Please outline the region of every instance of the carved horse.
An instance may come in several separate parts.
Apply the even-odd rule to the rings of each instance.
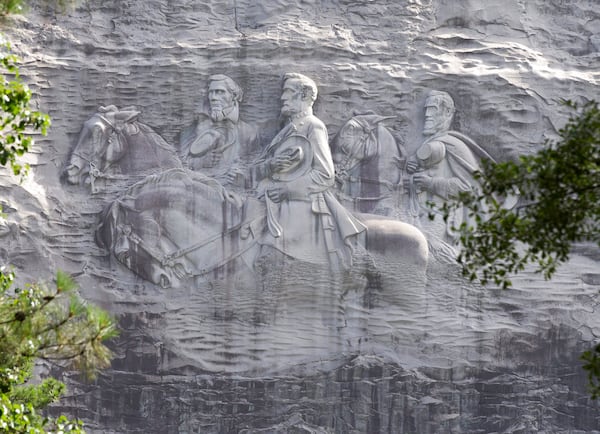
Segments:
[[[390,216],[396,213],[402,191],[402,187],[400,183],[401,172],[399,168],[399,162],[406,158],[406,153],[402,146],[397,144],[395,139],[382,122],[392,118],[371,114],[355,115],[344,124],[332,142],[332,153],[334,164],[336,168],[336,180],[340,199],[356,211]]]
[[[252,197],[241,197],[227,190],[217,180],[197,172],[176,168],[152,175],[128,188],[121,197],[109,205],[102,214],[96,236],[97,243],[115,256],[117,260],[143,278],[163,287],[178,286],[184,282],[230,265],[239,258],[250,265],[254,247],[258,247],[261,234],[268,226],[268,208],[265,201]],[[422,233],[411,225],[383,216],[358,213],[358,217],[368,229],[359,243],[365,246],[368,254],[387,263],[408,264],[424,272],[428,258],[427,243]]]
[[[245,260],[244,255],[252,256],[251,249],[256,246],[257,238],[267,225],[266,212],[264,202],[252,197],[243,198],[225,189],[219,182],[205,175],[185,169],[172,169],[152,175],[130,187],[120,198],[108,205],[102,214],[96,234],[97,243],[115,256],[117,260],[141,277],[163,287],[176,286],[189,279],[204,275],[228,265],[238,258]],[[381,216],[366,214],[356,214],[368,228],[362,241],[369,253],[384,258],[386,262],[409,264],[424,271],[428,259],[427,242],[421,232],[411,225]]]
[[[120,109],[113,105],[106,107],[100,107],[97,112],[85,122],[65,171],[68,183],[90,185],[92,194],[101,191],[107,182],[115,184],[129,184],[159,170],[181,167],[181,163],[177,155],[176,149],[170,145],[148,126],[139,122],[137,118],[140,112],[131,107]]]
[[[240,234],[244,224],[251,225],[251,221],[245,219],[244,201],[238,196],[229,192],[216,180],[205,175],[185,169],[176,168],[152,175],[133,185],[118,199],[110,204],[101,215],[100,224],[96,232],[96,243],[108,250],[123,264],[141,277],[163,287],[178,286],[181,281],[204,275],[225,265],[237,258],[251,246]]]
[[[354,116],[344,124],[332,142],[332,155],[336,171],[336,184],[338,196],[343,203],[354,210],[356,215],[367,227],[365,244],[370,254],[378,256],[384,262],[413,266],[417,274],[425,270],[428,260],[428,243],[422,232],[414,226],[396,219],[404,213],[404,193],[402,183],[402,170],[408,154],[402,145],[398,143],[382,122],[391,118],[368,113]]]

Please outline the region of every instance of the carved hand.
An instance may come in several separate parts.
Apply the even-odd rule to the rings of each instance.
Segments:
[[[274,157],[270,161],[269,165],[272,173],[275,173],[287,170],[290,167],[295,164],[295,156],[282,154]]]
[[[341,170],[341,171],[335,173],[335,180],[341,185],[343,185],[346,181],[348,177],[348,173],[344,170]]]
[[[282,186],[283,187],[279,187],[268,190],[267,193],[268,196],[273,202],[278,203],[288,198],[289,193],[287,188]]]
[[[225,183],[230,184],[239,184],[241,179],[242,181],[244,178],[244,171],[237,167],[233,167],[235,168],[231,168],[224,176],[224,179]]]
[[[412,178],[414,185],[420,190],[430,190],[432,181],[432,177],[423,173],[415,173]]]
[[[410,174],[417,172],[420,168],[418,162],[414,160],[408,160],[406,163],[406,171]]]

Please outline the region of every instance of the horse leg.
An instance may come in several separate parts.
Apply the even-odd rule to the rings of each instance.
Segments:
[[[409,344],[414,330],[418,329],[418,319],[426,309],[426,274],[428,259],[428,245],[425,236],[414,226],[395,220],[375,215],[362,214],[358,216],[367,227],[366,246],[372,261],[367,274],[366,298],[371,300],[369,320],[369,333],[375,341],[387,346],[392,345]]]
[[[369,214],[357,214],[357,217],[367,226],[366,241],[366,246],[369,251],[387,256],[389,255],[390,259],[396,259],[404,263],[409,263],[426,268],[428,260],[428,244],[426,239],[422,232],[414,226],[400,221],[377,215]]]

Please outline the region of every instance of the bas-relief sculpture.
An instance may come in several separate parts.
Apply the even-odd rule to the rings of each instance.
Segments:
[[[122,185],[119,181],[131,182],[132,177],[141,178],[162,169],[182,167],[176,149],[146,125],[137,120],[140,112],[131,107],[120,109],[113,105],[100,107],[97,113],[85,122],[76,145],[69,160],[66,170],[66,179],[70,184],[86,184],[94,194],[109,187],[112,184]]]
[[[173,158],[173,149],[148,127],[136,121],[137,112],[110,106],[87,121],[67,169],[67,180],[73,184],[88,176],[94,194],[99,176],[91,171],[99,164],[113,173],[130,173],[132,183],[104,208],[96,234],[97,243],[134,274],[169,291],[185,287],[200,294],[220,288],[234,296],[225,305],[241,317],[253,309],[253,322],[237,324],[237,363],[232,363],[224,348],[230,348],[229,337],[206,346],[198,336],[196,344],[181,350],[208,371],[245,371],[264,362],[256,355],[242,363],[243,356],[256,351],[243,336],[252,331],[256,334],[256,308],[264,310],[269,303],[252,288],[275,290],[288,307],[284,313],[273,310],[272,318],[259,321],[262,333],[269,337],[268,327],[278,328],[271,341],[262,343],[261,351],[274,346],[287,355],[295,353],[286,346],[311,309],[301,297],[318,299],[327,293],[326,308],[315,325],[302,325],[309,334],[314,326],[322,342],[312,344],[312,350],[346,351],[367,335],[384,344],[399,340],[394,335],[395,321],[406,321],[405,312],[421,310],[429,248],[437,258],[449,255],[454,242],[445,224],[428,222],[426,201],[440,202],[463,190],[473,187],[472,174],[479,164],[470,147],[485,155],[469,138],[449,130],[454,110],[451,97],[445,92],[432,92],[426,100],[424,135],[429,138],[410,156],[382,123],[390,118],[371,113],[352,117],[337,133],[330,148],[326,125],[312,112],[318,91],[315,81],[301,74],[285,74],[281,98],[281,114],[286,123],[256,156],[257,130],[240,119],[239,106],[242,91],[232,79],[223,75],[210,76],[208,89],[210,112],[182,134],[180,154],[184,164]],[[124,156],[137,154],[157,144],[168,157],[147,176],[146,167],[133,166]],[[376,292],[367,309],[353,307],[369,288]],[[128,147],[114,145],[115,137]],[[412,225],[398,218],[407,215]]]
[[[335,181],[335,171],[329,146],[327,129],[321,120],[313,115],[312,106],[317,97],[317,86],[311,79],[299,74],[285,74],[281,99],[282,105],[281,112],[289,121],[267,147],[258,164],[265,168],[269,175],[259,182],[258,190],[266,205],[267,229],[259,243],[273,247],[291,257],[309,262],[328,263],[333,267],[340,265],[345,268],[351,267],[352,246],[356,241],[357,236],[365,231],[366,227],[337,201],[332,191]]]
[[[523,2],[409,2],[321,2],[315,9],[300,1],[230,2],[164,2],[149,9],[146,2],[87,2],[56,20],[53,11],[34,6],[9,33],[27,67],[27,82],[34,86],[40,107],[51,111],[54,127],[29,156],[33,183],[22,188],[4,176],[0,181],[5,203],[16,204],[14,213],[3,206],[10,232],[2,237],[0,258],[16,266],[23,282],[42,278],[58,267],[77,276],[84,298],[98,302],[119,317],[121,336],[115,343],[114,366],[92,386],[69,382],[73,396],[54,409],[86,421],[88,432],[206,433],[257,432],[565,432],[598,430],[597,405],[588,400],[577,355],[597,341],[598,321],[595,311],[599,283],[585,278],[597,274],[598,251],[577,252],[554,283],[541,282],[532,271],[517,275],[509,292],[478,288],[461,278],[457,265],[443,263],[455,242],[444,227],[429,231],[426,209],[409,206],[407,162],[428,138],[422,135],[427,90],[449,91],[457,107],[451,130],[465,133],[500,159],[533,153],[569,116],[555,101],[565,95],[581,102],[598,90],[598,46],[589,43],[600,31],[596,2]],[[187,175],[172,176],[180,182],[201,186],[199,195],[211,193],[223,209],[201,209],[195,227],[186,230],[189,239],[166,255],[223,234],[224,224],[235,231],[235,213],[253,198],[259,211],[267,208],[254,189],[262,179],[250,172],[248,184],[230,183],[208,167],[191,169],[181,145],[186,127],[201,110],[189,131],[191,137],[198,124],[213,125],[207,91],[213,74],[226,73],[245,91],[237,120],[258,127],[257,158],[279,131],[280,68],[305,73],[317,83],[319,94],[313,112],[327,127],[337,180],[330,192],[368,229],[355,237],[351,268],[330,272],[330,266],[293,259],[266,245],[197,277],[175,276],[167,289],[137,274],[95,244],[93,235],[100,211],[124,196],[149,175],[167,176],[159,161],[148,163],[141,151],[137,168],[124,170],[117,159],[94,179],[93,192],[87,180],[58,184],[56,162],[69,162],[79,130],[99,105],[137,106],[138,123],[146,123],[168,142]],[[417,270],[374,248],[400,245],[376,225],[404,225],[429,241],[426,288],[418,288]],[[342,167],[335,138],[347,120],[353,126],[340,142],[350,153],[367,134],[363,155],[369,164]],[[203,272],[201,250],[178,259],[194,274]],[[265,219],[239,231],[238,244],[265,229]],[[140,144],[145,133],[126,126],[129,145]],[[151,222],[165,214],[148,206],[141,216]],[[213,249],[218,254],[236,239],[234,233]],[[415,234],[415,247],[403,246],[411,254],[423,245]],[[180,212],[183,230],[191,216]],[[433,233],[444,234],[439,242],[431,241]],[[367,122],[351,121],[364,114]],[[381,157],[391,151],[398,159]]]
[[[480,168],[479,159],[492,159],[489,155],[471,139],[461,133],[450,130],[456,108],[452,98],[447,92],[431,91],[427,97],[425,103],[423,134],[426,139],[406,162],[403,184],[407,197],[408,212],[413,221],[427,235],[432,251],[438,258],[452,261],[457,254],[451,247],[457,243],[452,231],[452,227],[457,227],[469,217],[456,210],[445,222],[438,213],[433,220],[427,217],[434,209],[440,209],[444,202],[460,193],[472,189],[476,184],[472,174]]]
[[[200,113],[197,120],[180,135],[180,146],[183,160],[190,169],[202,172],[220,180],[223,184],[231,184],[246,188],[247,174],[247,165],[258,149],[258,136],[256,127],[248,124],[240,119],[239,106],[243,96],[243,91],[238,84],[226,75],[217,74],[210,77],[207,91],[209,107],[208,113]]]
[[[332,144],[333,157],[336,168],[336,177],[338,193],[343,202],[356,211],[392,216],[399,207],[399,202],[402,186],[400,185],[401,173],[398,169],[398,165],[401,161],[406,160],[406,151],[402,145],[397,142],[387,128],[383,125],[384,121],[395,118],[381,116],[374,114],[363,114],[355,116],[346,122],[334,138]]]
[[[459,211],[454,212],[445,222],[437,211],[447,199],[477,186],[472,174],[478,170],[482,159],[492,159],[490,155],[466,135],[450,130],[455,111],[454,101],[447,92],[431,91],[425,100],[423,136],[427,139],[409,156],[403,144],[398,143],[382,123],[389,118],[373,114],[357,115],[345,123],[332,142],[339,197],[357,212],[366,212],[398,218],[416,226],[426,234],[433,258],[445,262],[453,262],[456,255],[454,248],[457,241],[450,228],[459,226],[468,217]],[[428,218],[434,212],[434,219]]]

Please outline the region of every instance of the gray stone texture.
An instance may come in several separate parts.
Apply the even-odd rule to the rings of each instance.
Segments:
[[[355,113],[374,112],[401,150],[412,156],[423,143],[424,103],[430,90],[447,91],[457,107],[451,128],[471,138],[497,161],[534,151],[566,121],[568,112],[557,100],[600,98],[600,9],[595,1],[521,0],[487,1],[420,0],[356,1],[332,0],[84,1],[63,14],[40,2],[4,30],[23,63],[21,73],[36,96],[35,106],[51,114],[53,125],[47,137],[37,137],[34,150],[26,158],[33,170],[22,183],[3,169],[0,173],[0,201],[6,216],[0,227],[0,263],[13,264],[21,283],[50,277],[57,267],[75,275],[83,295],[117,315],[122,333],[112,345],[116,355],[112,366],[91,385],[65,373],[71,395],[54,409],[83,418],[93,433],[490,433],[563,433],[600,432],[597,403],[589,400],[577,355],[597,340],[600,324],[596,310],[600,285],[598,247],[578,245],[569,264],[561,268],[550,283],[528,269],[514,280],[514,289],[506,291],[478,287],[463,280],[456,265],[434,258],[424,273],[418,235],[413,236],[415,256],[394,260],[395,243],[375,232],[381,250],[368,255],[356,251],[351,272],[331,276],[328,268],[268,255],[250,272],[221,268],[191,284],[165,290],[134,273],[97,244],[94,235],[102,210],[137,180],[134,173],[124,172],[90,190],[90,186],[70,183],[66,172],[83,126],[102,106],[135,107],[139,119],[173,147],[206,107],[208,77],[226,73],[244,89],[239,118],[256,127],[263,149],[280,129],[282,74],[295,71],[313,78],[320,90],[313,112],[327,127],[330,140]],[[383,229],[398,224],[371,214],[362,218]],[[380,213],[377,208],[356,210]]]

